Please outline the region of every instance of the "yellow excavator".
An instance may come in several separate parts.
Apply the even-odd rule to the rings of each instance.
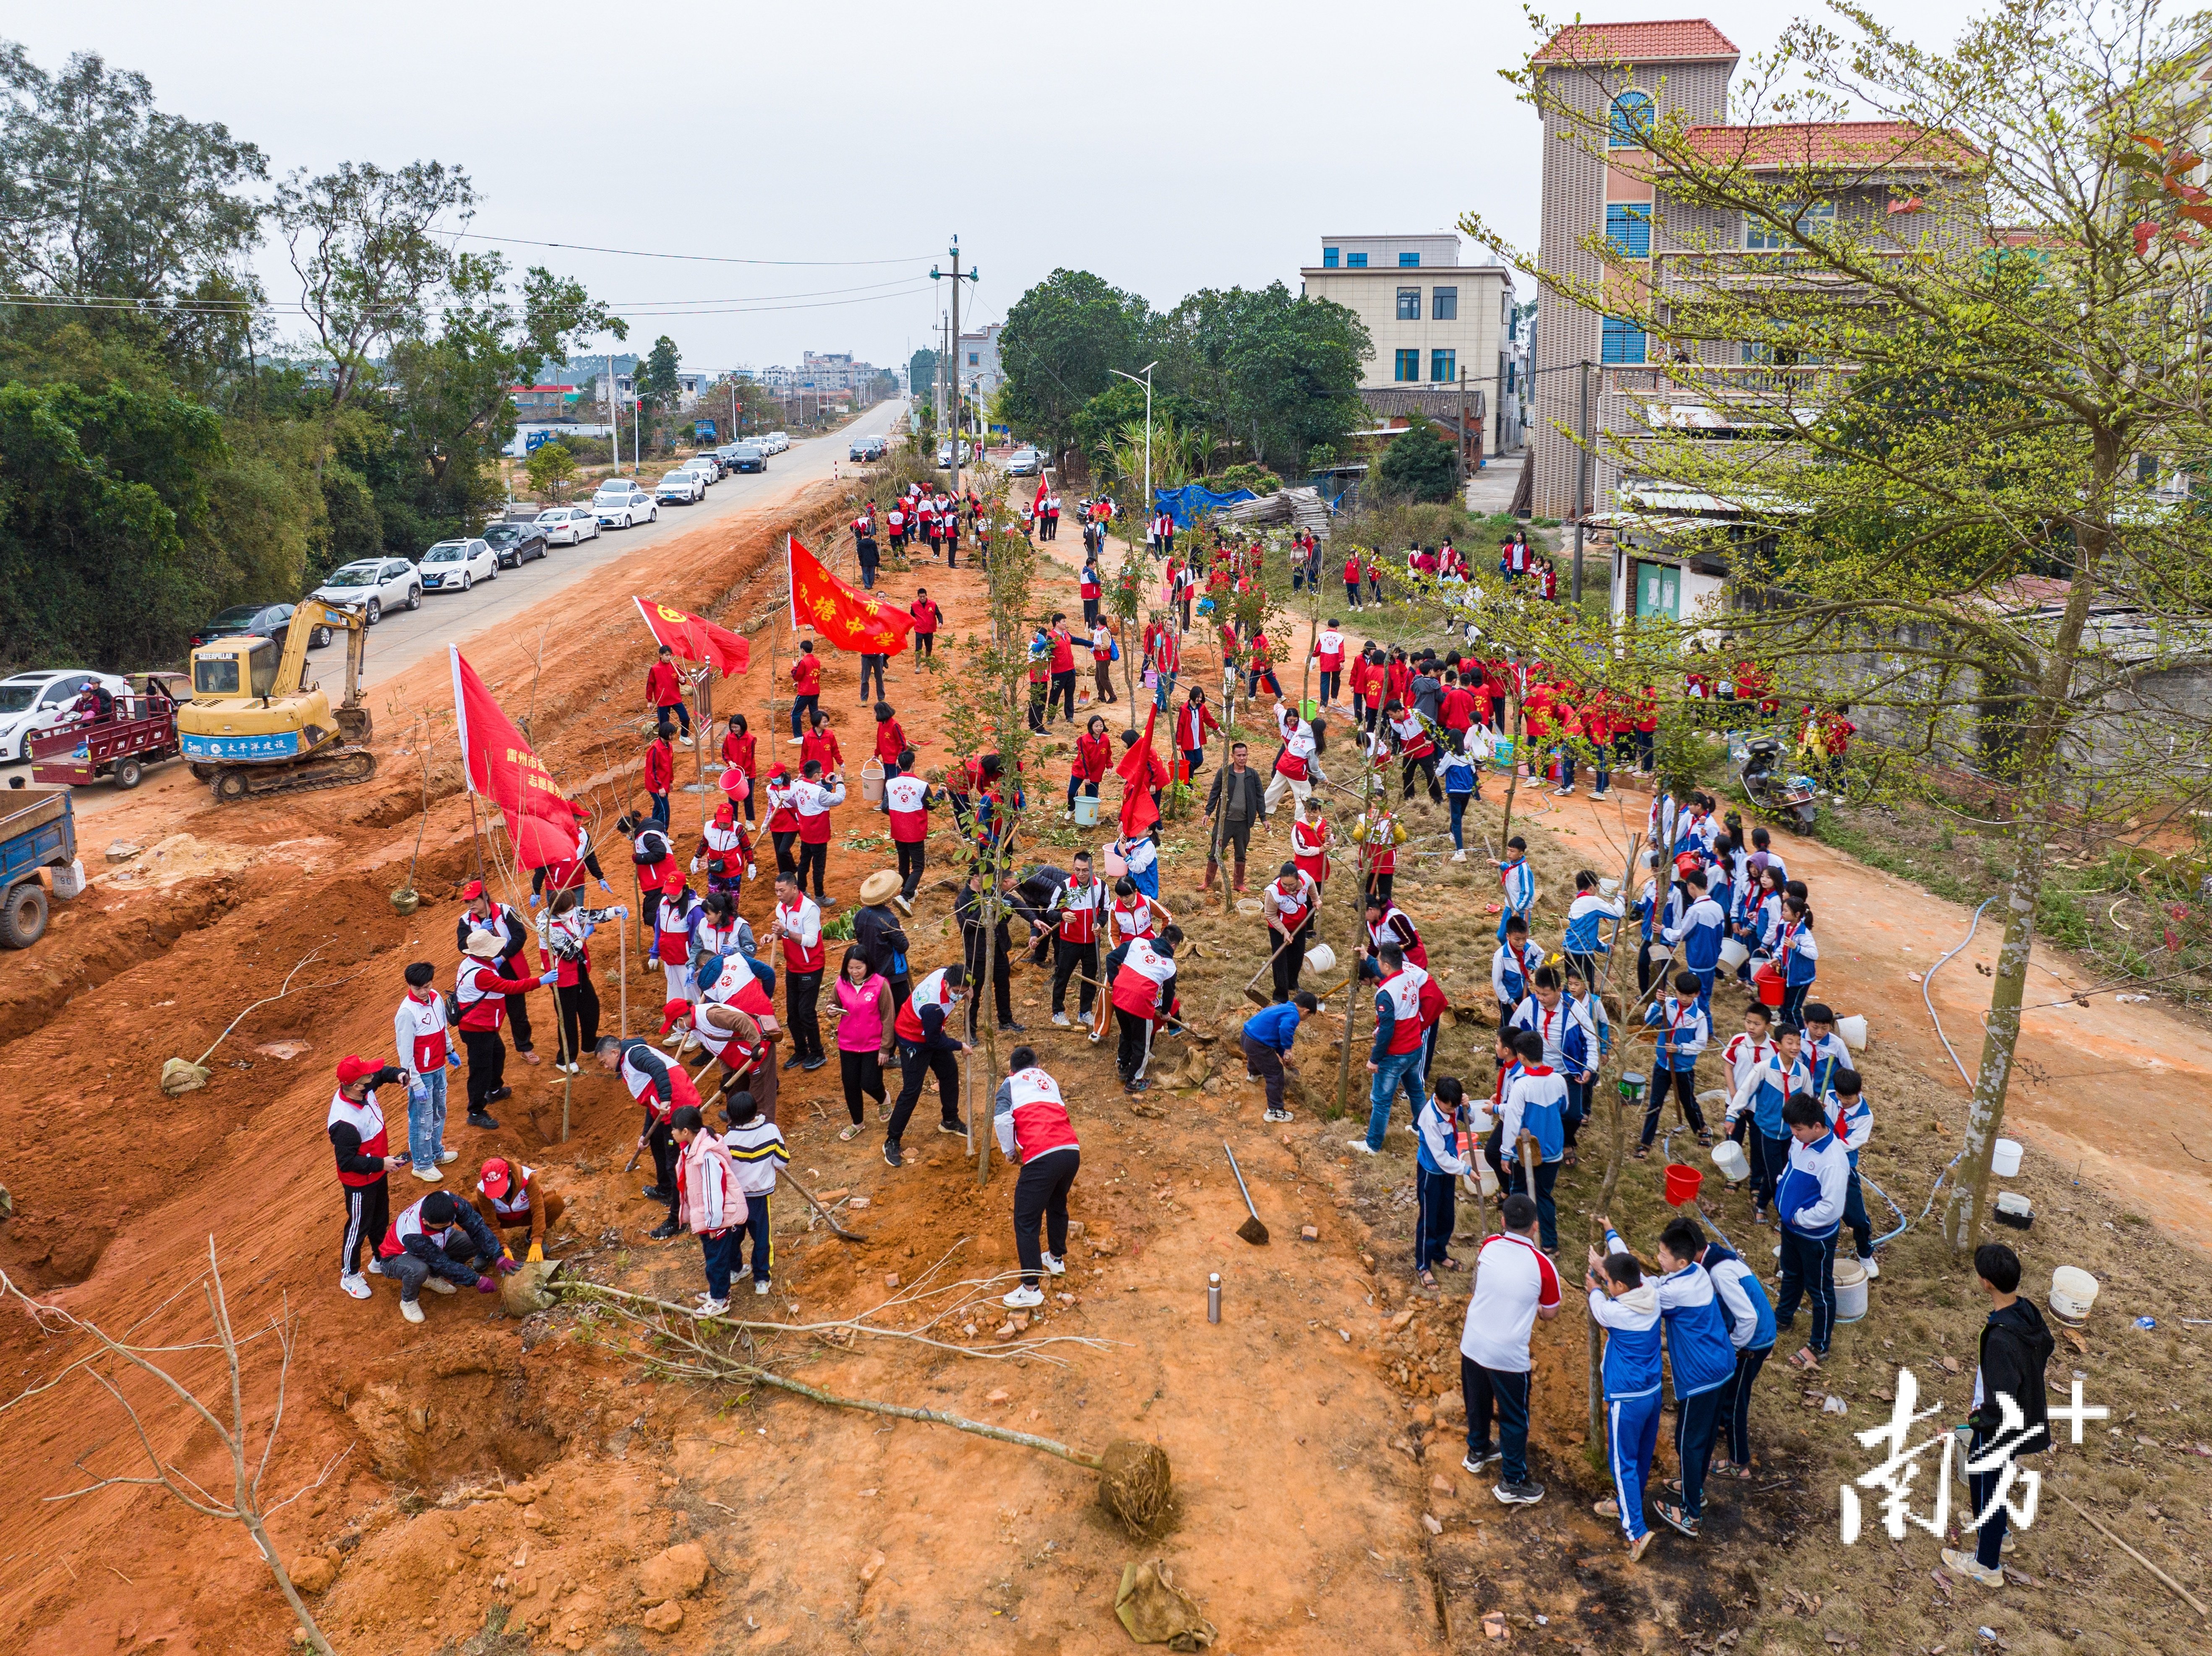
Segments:
[[[306,598],[296,606],[286,626],[283,641],[252,634],[218,638],[192,650],[191,658],[192,699],[178,710],[182,751],[197,779],[208,783],[217,803],[365,782],[375,774],[376,759],[366,745],[372,737],[372,719],[362,695],[368,623],[364,611]],[[346,635],[346,685],[338,705],[307,677],[307,648],[318,630],[326,628]]]

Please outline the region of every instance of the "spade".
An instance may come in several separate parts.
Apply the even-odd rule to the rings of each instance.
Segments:
[[[1231,1149],[1224,1141],[1224,1150],[1247,1205],[1249,1218],[1238,1228],[1237,1234],[1241,1239],[1254,1246],[1267,1245],[1269,1240],[1269,1231],[1259,1216]]]

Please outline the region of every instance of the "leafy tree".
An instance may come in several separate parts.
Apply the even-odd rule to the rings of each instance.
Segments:
[[[1261,289],[1204,290],[1184,300],[1162,320],[1160,346],[1165,380],[1202,408],[1206,422],[1224,439],[1243,445],[1247,459],[1289,471],[1302,465],[1308,449],[1316,443],[1340,446],[1363,417],[1357,393],[1362,363],[1372,354],[1371,339],[1354,312],[1332,301],[1295,296],[1279,282]]]
[[[910,358],[908,373],[910,393],[917,398],[926,397],[933,385],[939,353],[932,348],[923,348],[915,351]]]
[[[671,337],[660,335],[639,367],[635,384],[639,398],[654,410],[665,414],[674,408],[682,389],[679,379],[680,354]]]
[[[572,452],[557,440],[548,440],[529,455],[526,468],[532,490],[542,499],[550,499],[556,503],[565,500],[578,469]]]
[[[1455,459],[1451,446],[1440,438],[1425,420],[1391,440],[1377,469],[1377,479],[1384,492],[1418,501],[1446,502],[1455,497],[1458,483]]]
[[[1076,440],[1076,416],[1086,403],[1115,383],[1110,369],[1141,369],[1154,318],[1142,297],[1117,289],[1091,272],[1062,269],[1023,294],[1009,312],[1000,341],[1007,386],[1006,412],[1019,429],[1056,452],[1065,452]]]

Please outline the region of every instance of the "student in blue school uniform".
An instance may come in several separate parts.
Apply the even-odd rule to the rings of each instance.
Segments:
[[[1728,1323],[1714,1281],[1699,1262],[1705,1249],[1705,1235],[1695,1222],[1678,1215],[1662,1232],[1655,1250],[1662,1273],[1654,1283],[1675,1398],[1674,1443],[1680,1476],[1662,1484],[1676,1500],[1653,1501],[1653,1508],[1663,1520],[1692,1539],[1698,1534],[1705,1483],[1719,1424],[1721,1398],[1737,1369]],[[1596,1218],[1607,1230],[1607,1247],[1626,1247],[1605,1215]]]
[[[1733,872],[1741,856],[1735,840],[1725,834],[1716,844],[1716,860],[1707,874],[1707,895],[1720,910],[1723,916],[1722,935],[1723,942],[1731,934],[1737,917],[1741,890]]]
[[[1494,1173],[1502,1192],[1510,1185],[1511,1174],[1506,1162],[1508,1152],[1502,1121],[1504,1098],[1522,1070],[1517,1046],[1518,1032],[1503,1027],[1494,1033],[1494,1059],[1498,1075],[1490,1108],[1492,1127],[1480,1147],[1480,1154]]]
[[[1529,983],[1542,961],[1542,951],[1529,941],[1526,919],[1514,915],[1507,922],[1504,938],[1492,956],[1492,983],[1499,1006],[1501,1028],[1510,1020],[1522,1000],[1529,994]]]
[[[1558,1253],[1557,1211],[1553,1192],[1565,1154],[1564,1119],[1567,1089],[1564,1077],[1544,1061],[1543,1037],[1525,1028],[1514,1037],[1521,1071],[1506,1089],[1500,1113],[1503,1149],[1512,1155],[1516,1188],[1528,1192],[1529,1181],[1519,1160],[1519,1141],[1524,1131],[1534,1141],[1535,1165],[1533,1192],[1540,1221],[1540,1247],[1548,1255]]]
[[[1601,995],[1596,994],[1571,961],[1563,971],[1563,1000],[1572,1022],[1561,1043],[1563,1071],[1568,1077],[1570,1098],[1565,1119],[1565,1167],[1576,1166],[1577,1135],[1591,1113],[1592,1094],[1598,1072],[1610,1051],[1611,1027]]]
[[[1511,921],[1519,918],[1525,931],[1528,915],[1534,901],[1535,878],[1526,860],[1527,845],[1524,838],[1516,834],[1506,842],[1507,858],[1496,864],[1499,870],[1502,899],[1500,924],[1497,936],[1501,943],[1506,942]]]
[[[1832,1129],[1844,1148],[1850,1168],[1842,1222],[1852,1234],[1856,1258],[1869,1278],[1880,1276],[1879,1266],[1874,1253],[1871,1222],[1865,1204],[1859,1171],[1860,1151],[1870,1139],[1873,1123],[1870,1110],[1863,1095],[1861,1077],[1854,1070],[1845,1068],[1832,1071],[1830,1089],[1822,1095],[1824,1111]]]
[[[1622,919],[1626,911],[1620,899],[1604,896],[1597,875],[1585,869],[1574,877],[1577,893],[1569,907],[1562,948],[1568,964],[1580,972],[1585,982],[1595,982],[1599,956],[1611,953],[1606,936],[1605,921]]]
[[[1644,1511],[1660,1419],[1662,1398],[1662,1322],[1656,1288],[1644,1279],[1641,1265],[1609,1228],[1605,1255],[1589,1248],[1585,1282],[1591,1319],[1606,1330],[1601,1373],[1607,1424],[1608,1467],[1614,1494],[1592,1508],[1598,1516],[1617,1520],[1624,1531],[1630,1562],[1639,1562],[1652,1538]]]
[[[1771,956],[1780,930],[1782,904],[1784,897],[1784,877],[1777,869],[1755,870],[1741,901],[1741,914],[1737,934],[1750,951],[1750,956],[1738,968],[1738,980],[1748,984],[1752,981],[1753,962]]]
[[[1836,1019],[1832,1010],[1823,1003],[1808,1001],[1802,1008],[1803,1052],[1811,1072],[1811,1084],[1808,1089],[1817,1098],[1825,1097],[1833,1088],[1836,1073],[1853,1067],[1850,1049],[1835,1030]]]
[[[1417,1211],[1414,1250],[1415,1270],[1422,1287],[1437,1288],[1436,1268],[1455,1271],[1464,1267],[1448,1253],[1455,1223],[1456,1179],[1472,1171],[1472,1160],[1459,1154],[1457,1134],[1465,1117],[1463,1088],[1456,1077],[1437,1077],[1417,1119]]]
[[[1802,1031],[1786,1024],[1776,1033],[1774,1046],[1762,1062],[1750,1067],[1731,1097],[1727,1114],[1731,1123],[1749,1111],[1753,1124],[1747,1148],[1751,1162],[1755,1225],[1767,1223],[1767,1210],[1789,1162],[1790,1139],[1783,1115],[1785,1101],[1795,1093],[1810,1093],[1812,1076],[1801,1052]]]
[[[1726,911],[1708,894],[1708,876],[1701,870],[1686,873],[1680,883],[1687,890],[1687,906],[1679,921],[1663,931],[1662,938],[1671,947],[1680,944],[1683,967],[1698,979],[1698,1006],[1710,1022],[1711,993],[1726,929]]]
[[[1811,1302],[1811,1327],[1808,1344],[1790,1356],[1792,1365],[1808,1370],[1818,1370],[1828,1352],[1834,1319],[1833,1261],[1850,1176],[1848,1154],[1834,1134],[1819,1101],[1800,1091],[1785,1101],[1782,1115],[1792,1138],[1787,1167],[1776,1190],[1775,1206],[1782,1228],[1781,1268],[1776,1312],[1778,1331],[1791,1329],[1801,1296]]]
[[[1730,1340],[1735,1352],[1735,1371],[1722,1393],[1717,1440],[1725,1433],[1728,1451],[1721,1465],[1725,1475],[1746,1482],[1752,1477],[1752,1458],[1749,1445],[1749,1408],[1753,1381],[1772,1350],[1777,1335],[1773,1307],[1754,1271],[1731,1249],[1716,1241],[1706,1247],[1700,1259],[1712,1281],[1729,1323]]]
[[[1784,898],[1780,931],[1773,951],[1784,976],[1784,998],[1780,1010],[1782,1023],[1802,1023],[1802,1010],[1816,978],[1818,949],[1814,930],[1814,915],[1805,898],[1795,896]]]
[[[1676,974],[1664,998],[1646,1010],[1644,1022],[1657,1041],[1641,1137],[1634,1157],[1639,1161],[1647,1159],[1670,1086],[1701,1145],[1712,1143],[1697,1096],[1696,1065],[1710,1038],[1710,1021],[1697,1002],[1700,984],[1694,974],[1686,970]]]

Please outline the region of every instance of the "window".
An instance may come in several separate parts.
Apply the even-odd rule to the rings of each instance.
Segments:
[[[1401,288],[1396,290],[1396,319],[1401,321],[1419,321],[1421,314],[1420,291],[1418,288]]]
[[[969,352],[968,355],[968,364],[971,367],[980,366],[980,352]]]
[[[1602,324],[1601,361],[1609,364],[1639,364],[1646,361],[1647,340],[1644,331],[1631,321],[1608,318]]]
[[[1645,143],[1653,126],[1653,104],[1649,94],[1635,90],[1624,91],[1613,100],[1609,121],[1608,146],[1614,148],[1638,148]]]
[[[1606,236],[1609,247],[1627,257],[1640,258],[1650,258],[1650,207],[1639,204],[1608,205],[1606,210]]]
[[[1352,252],[1346,257],[1346,267],[1352,269],[1368,269],[1369,261],[1368,255],[1364,252]]]
[[[1418,268],[1420,263],[1420,254],[1417,252],[1402,252],[1398,255],[1397,264],[1402,268]]]
[[[1322,251],[1322,267],[1328,269],[1338,268],[1340,262],[1340,249],[1334,247],[1325,247]]]
[[[1396,350],[1395,378],[1399,382],[1418,382],[1420,378],[1420,352],[1417,349],[1408,349]]]
[[[1439,286],[1432,289],[1431,316],[1433,320],[1441,321],[1456,320],[1457,288]]]
[[[1456,379],[1455,349],[1433,349],[1431,354],[1430,380],[1438,382],[1449,382]]]
[[[1746,224],[1745,245],[1747,249],[1771,251],[1786,249],[1790,245],[1789,239],[1784,233],[1766,223],[1747,219]],[[1835,214],[1833,202],[1817,202],[1802,209],[1794,215],[1800,230],[1816,234],[1832,227]]]

